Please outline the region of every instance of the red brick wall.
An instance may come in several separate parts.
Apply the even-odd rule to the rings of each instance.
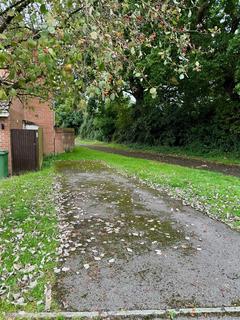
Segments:
[[[37,125],[43,129],[43,151],[45,155],[49,154],[54,153],[54,128],[55,120],[54,113],[51,109],[50,102],[44,102],[39,100],[41,99],[37,98],[29,98],[22,102],[18,99],[14,99],[13,103],[11,104],[10,111],[10,117],[11,129],[18,129],[23,128],[23,120],[35,123]]]
[[[51,110],[51,106],[49,102],[45,102],[41,101],[37,98],[31,98],[33,99],[28,99],[24,106],[24,120],[26,120],[32,122],[36,124],[43,129],[43,151],[44,155],[46,155],[54,153],[54,139],[55,131],[54,133],[55,118],[53,110]]]
[[[10,128],[13,129],[21,129],[23,128],[24,112],[24,106],[20,100],[18,99],[14,99],[10,107]]]
[[[72,150],[74,146],[75,142],[75,134],[74,129],[60,128],[55,128],[55,153],[63,153],[63,152]]]

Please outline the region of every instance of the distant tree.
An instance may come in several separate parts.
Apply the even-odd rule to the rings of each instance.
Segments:
[[[65,99],[65,101],[59,101],[55,103],[55,108],[56,126],[60,127],[69,128],[73,128],[75,129],[75,133],[78,134],[81,126],[83,122],[83,111],[76,105],[76,101],[73,101],[73,98],[69,97],[70,98]]]

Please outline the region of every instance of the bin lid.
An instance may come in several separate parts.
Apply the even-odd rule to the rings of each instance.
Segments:
[[[0,150],[0,155],[4,155],[8,154],[8,151],[6,151]]]

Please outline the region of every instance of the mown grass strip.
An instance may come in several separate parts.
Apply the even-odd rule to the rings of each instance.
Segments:
[[[220,173],[206,171],[177,166],[148,160],[126,157],[114,154],[105,153],[100,151],[91,150],[85,147],[77,147],[73,152],[64,154],[54,159],[73,160],[100,160],[104,161],[113,167],[132,176],[135,176],[143,180],[160,188],[176,198],[182,199],[184,203],[192,206],[201,211],[205,212],[214,217],[220,219],[225,222],[236,228],[240,228],[240,179],[235,177],[224,175]]]
[[[1,295],[0,306],[0,312],[7,311],[23,310],[32,311],[42,311],[44,307],[44,292],[46,283],[54,283],[54,276],[53,269],[56,264],[57,230],[57,221],[55,210],[53,195],[53,188],[54,174],[52,169],[45,169],[42,171],[34,173],[30,173],[0,181],[0,255],[1,259],[0,268],[0,291]]]
[[[177,156],[190,159],[197,160],[207,161],[215,163],[231,165],[240,165],[240,153],[223,152],[218,150],[211,150],[207,151],[181,147],[154,146],[145,145],[134,143],[130,144],[110,143],[103,142],[95,140],[83,140],[79,138],[76,139],[78,145],[99,145],[118,149],[122,150],[133,151],[138,151],[149,152],[155,154],[155,153],[164,155]]]

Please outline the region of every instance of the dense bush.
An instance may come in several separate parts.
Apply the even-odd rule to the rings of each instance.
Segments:
[[[80,135],[84,138],[99,139],[97,140],[147,144],[152,145],[181,146],[191,146],[199,149],[221,149],[225,151],[235,151],[240,150],[240,116],[238,103],[232,102],[225,94],[212,101],[205,102],[203,98],[198,104],[193,94],[192,100],[182,104],[164,102],[154,103],[148,98],[140,107],[121,102],[116,102],[108,107],[102,106],[93,113],[86,112],[84,116],[84,120],[80,130]]]

